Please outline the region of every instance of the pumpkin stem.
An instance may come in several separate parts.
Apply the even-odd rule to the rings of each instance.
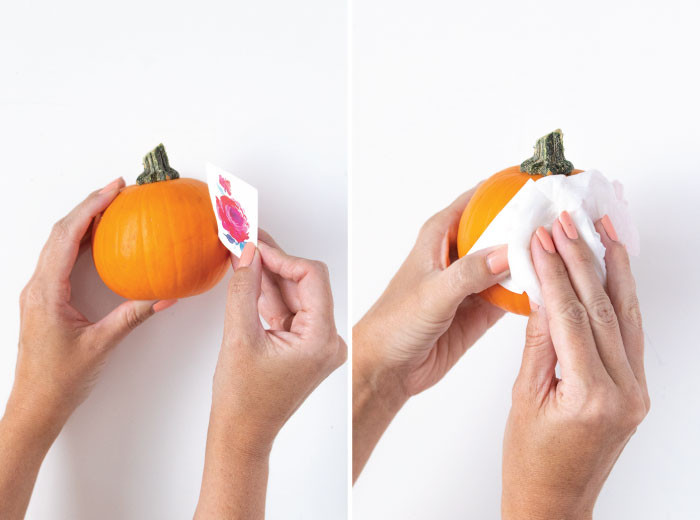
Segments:
[[[559,174],[568,175],[573,171],[574,165],[564,157],[563,135],[561,130],[558,129],[538,139],[534,147],[534,156],[521,163],[520,171],[528,174],[553,175]]]
[[[143,159],[144,171],[138,177],[136,182],[140,185],[150,183],[175,179],[179,178],[179,172],[170,167],[167,155],[163,144],[161,143],[154,149],[147,154]]]

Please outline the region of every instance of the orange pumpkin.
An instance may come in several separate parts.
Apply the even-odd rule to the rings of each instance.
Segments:
[[[146,300],[180,298],[199,294],[213,287],[223,276],[229,266],[229,252],[219,240],[216,220],[212,209],[207,185],[200,180],[180,177],[170,166],[162,143],[144,158],[144,172],[137,178],[137,184],[124,188],[105,211],[94,227],[92,246],[96,269],[105,284],[116,293],[128,299]]]
[[[507,168],[491,176],[478,187],[465,209],[460,220],[457,239],[459,257],[465,256],[491,222],[520,189],[530,179],[536,181],[547,175],[570,175],[582,172],[581,170],[574,169],[572,163],[565,159],[561,129],[557,130],[537,140],[534,156],[519,165]],[[497,284],[482,292],[481,296],[491,303],[507,311],[523,315],[529,315],[530,311],[529,299],[526,293],[516,294]]]

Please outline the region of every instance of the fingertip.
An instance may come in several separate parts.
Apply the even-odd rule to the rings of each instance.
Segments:
[[[542,250],[548,253],[555,253],[556,249],[551,236],[547,230],[542,226],[541,226],[536,229],[535,235],[539,242],[542,247]]]
[[[167,299],[165,300],[160,300],[152,305],[153,312],[156,313],[164,310],[172,306],[179,301],[176,299]]]
[[[120,190],[125,186],[125,181],[121,176],[116,179],[112,181],[105,186],[100,190],[99,189],[98,195],[113,194],[117,193]]]
[[[551,236],[555,244],[560,244],[563,240],[567,238],[566,232],[560,220],[556,219],[552,225],[552,231]]]
[[[503,245],[488,254],[485,261],[490,272],[494,275],[501,275],[509,270],[508,257],[508,250],[507,245]]]
[[[544,254],[544,250],[540,241],[537,236],[536,232],[532,234],[530,246],[531,250],[531,254],[534,262],[535,257]]]
[[[604,224],[601,219],[594,223],[594,227],[600,236],[602,244],[605,248],[605,257],[606,263],[611,262],[623,266],[627,269],[630,269],[630,259],[625,245],[620,242],[612,240],[606,231]]]
[[[611,239],[606,229],[604,224],[603,219],[599,219],[594,223],[594,227],[598,233],[600,237],[601,241],[606,248],[606,249],[615,244],[620,243]]]
[[[256,246],[251,242],[247,242],[244,247],[239,260],[239,267],[247,267],[252,263],[257,252]]]
[[[602,226],[604,230],[606,235],[614,242],[618,242],[619,238],[610,217],[606,213],[600,220]]]

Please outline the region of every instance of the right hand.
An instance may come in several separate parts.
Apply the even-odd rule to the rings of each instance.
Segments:
[[[237,444],[244,450],[267,454],[278,431],[305,399],[325,378],[345,361],[347,354],[346,344],[336,331],[328,270],[323,263],[287,255],[266,233],[262,231],[257,250],[253,244],[247,244],[240,258],[234,261],[235,271],[229,285],[223,340],[214,378],[212,421],[227,425],[226,429],[235,432]],[[263,328],[260,315],[269,323],[270,329]]]
[[[570,217],[563,216],[553,224],[552,239],[542,227],[530,242],[533,262],[542,287],[545,308],[533,310],[529,320],[521,369],[513,389],[513,401],[504,439],[502,512],[504,519],[570,519],[591,518],[594,504],[604,482],[627,442],[649,410],[649,399],[643,365],[643,334],[634,281],[625,247],[617,241],[609,220],[595,223],[606,250],[607,289],[599,280],[593,268],[593,256],[586,244],[578,237]],[[554,375],[557,361],[561,370],[561,380]]]

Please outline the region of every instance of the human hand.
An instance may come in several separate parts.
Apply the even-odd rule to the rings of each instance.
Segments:
[[[214,377],[212,405],[202,486],[196,517],[263,518],[269,454],[275,437],[283,425],[317,386],[347,359],[347,347],[335,328],[332,296],[327,268],[323,263],[290,256],[284,253],[269,235],[261,230],[258,249],[251,243],[246,245],[240,259],[233,260],[235,271],[230,281],[222,345]],[[260,314],[271,327],[267,330],[262,327]]]
[[[508,274],[506,246],[475,252],[460,259],[456,258],[456,236],[460,218],[475,189],[462,195],[446,208],[429,219],[421,229],[415,246],[381,297],[353,329],[353,364],[354,380],[363,381],[379,394],[390,400],[401,402],[438,382],[475,341],[503,315],[503,311],[479,297],[477,293],[503,280]]]
[[[347,354],[346,344],[336,331],[329,277],[326,264],[286,255],[266,233],[261,233],[258,249],[248,244],[230,281],[223,340],[214,380],[212,414],[223,416],[233,421],[240,436],[240,444],[254,450],[269,450],[278,431],[316,386],[345,361]],[[263,328],[259,315],[270,325],[269,331]]]
[[[125,185],[121,178],[94,192],[55,225],[42,251],[35,271],[20,296],[20,330],[18,356],[14,383],[0,427],[0,467],[5,468],[0,474],[0,517],[21,517],[27,505],[36,474],[46,452],[72,412],[89,394],[110,351],[135,327],[155,312],[172,304],[174,300],[157,302],[129,301],[122,304],[96,323],[89,322],[71,303],[71,287],[70,276],[81,247],[89,243],[91,223],[111,202]]]
[[[541,227],[531,242],[532,257],[541,285],[546,308],[534,309],[529,320],[521,369],[513,389],[513,402],[504,439],[502,512],[504,519],[568,519],[591,518],[594,505],[603,484],[627,442],[649,410],[649,399],[643,365],[643,333],[635,286],[625,247],[619,243],[609,218],[605,217],[595,225],[606,249],[607,288],[600,282],[594,270],[592,253],[578,235],[570,216],[565,213],[553,225],[552,237]],[[556,362],[560,364],[561,380],[555,376]]]
[[[111,202],[125,185],[121,178],[101,190],[92,193],[66,216],[55,224],[49,238],[42,251],[34,274],[22,292],[20,299],[20,332],[18,358],[15,380],[8,407],[45,419],[43,426],[53,430],[59,428],[76,407],[86,398],[93,386],[110,350],[115,346],[132,330],[155,312],[171,305],[175,301],[126,301],[96,323],[91,322],[71,304],[71,287],[70,276],[81,248],[89,244],[91,223]]]

